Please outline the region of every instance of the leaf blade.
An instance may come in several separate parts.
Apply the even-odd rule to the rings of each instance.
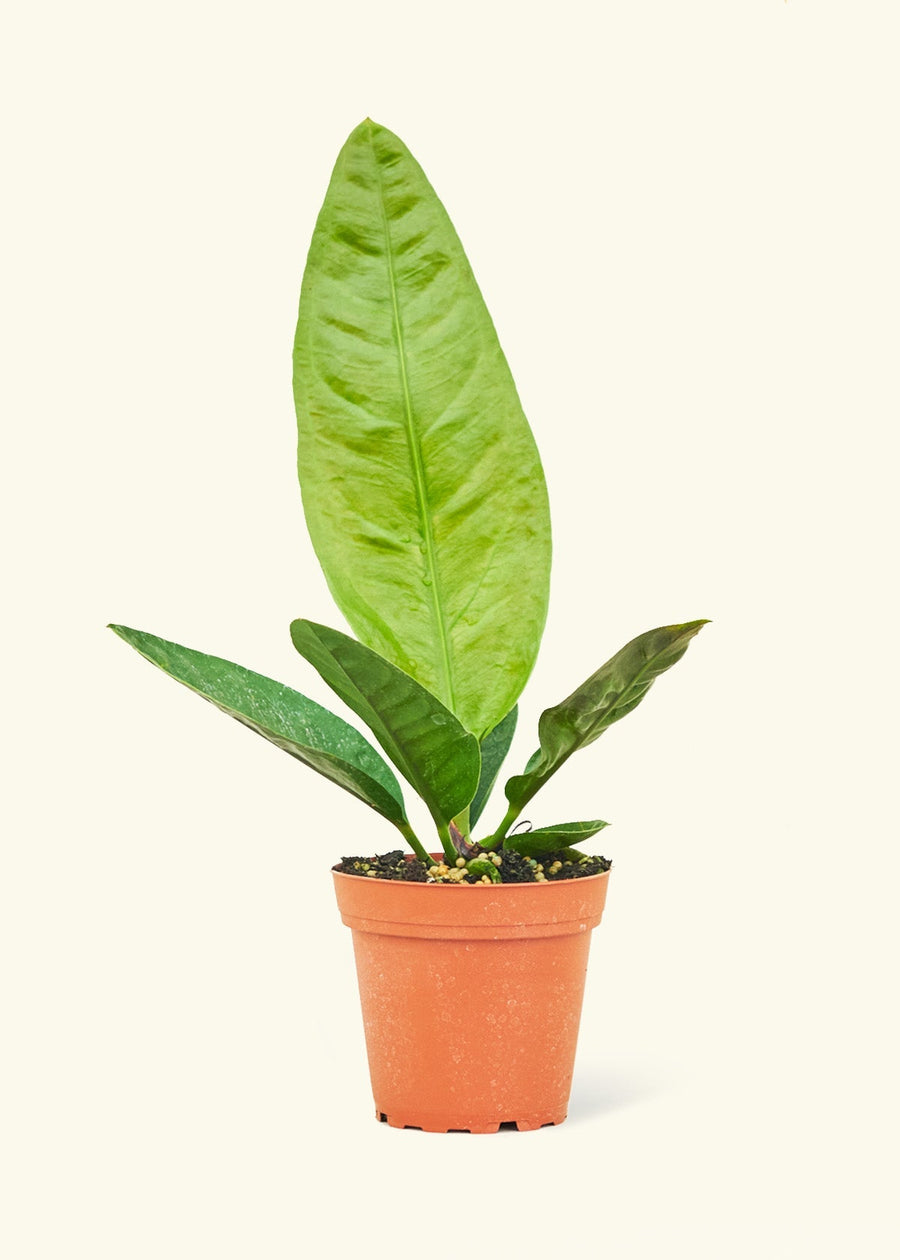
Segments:
[[[308,530],[333,596],[360,640],[419,681],[479,737],[496,726],[516,700],[532,668],[545,621],[549,589],[550,529],[546,489],[537,450],[486,307],[450,219],[414,158],[394,134],[368,120],[353,132],[341,152],[315,230],[302,286],[294,353],[294,384],[299,436],[298,467]],[[496,643],[502,636],[505,660],[497,664]]]
[[[684,656],[691,640],[708,621],[699,620],[679,625],[660,627],[638,636],[627,644],[560,704],[544,711],[539,720],[540,747],[531,757],[524,773],[509,780],[505,789],[511,812],[522,808],[573,753],[593,742],[611,725],[632,711],[641,701],[654,680]]]
[[[446,828],[452,818],[468,805],[477,787],[480,768],[479,744],[451,712],[415,680],[370,649],[338,631],[301,618],[290,625],[293,644],[343,701],[367,723],[386,753],[426,803],[439,828]]]
[[[409,829],[400,786],[389,766],[367,739],[342,719],[291,688],[227,660],[196,651],[146,632],[115,624],[110,629],[163,672],[283,750],[354,795],[400,829]]]
[[[505,840],[503,847],[511,849],[528,857],[537,857],[547,853],[568,849],[575,844],[591,837],[610,824],[600,820],[557,824],[511,835]]]

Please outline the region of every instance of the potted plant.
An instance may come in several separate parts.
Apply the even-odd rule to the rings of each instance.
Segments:
[[[343,858],[333,871],[340,911],[353,934],[377,1115],[394,1125],[489,1132],[506,1122],[530,1129],[565,1119],[591,931],[602,915],[610,863],[576,848],[607,825],[601,820],[568,821],[520,831],[522,811],[568,758],[636,707],[655,678],[682,657],[703,620],[661,627],[637,636],[539,720],[537,752],[505,785],[506,813],[490,830],[478,828],[514,733],[518,699],[535,661],[547,611],[550,562],[550,513],[540,459],[487,310],[450,220],[415,160],[395,135],[367,119],[351,135],[340,153],[314,233],[302,286],[294,350],[294,389],[299,431],[299,473],[308,532],[336,602],[357,637],[304,619],[291,624],[292,643],[369,731],[432,815],[437,844],[413,831],[393,768],[354,726],[295,690],[232,663],[118,624],[110,628],[165,672],[361,800],[400,832],[409,849],[368,856],[369,841],[344,844],[364,856]]]

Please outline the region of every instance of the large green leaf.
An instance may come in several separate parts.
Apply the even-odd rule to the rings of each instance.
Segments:
[[[632,711],[640,702],[656,677],[667,670],[683,656],[691,640],[707,621],[697,621],[654,629],[633,639],[560,704],[543,712],[539,720],[540,747],[530,760],[524,774],[511,778],[506,785],[506,795],[511,807],[507,819],[521,809],[575,751],[592,743],[611,725]]]
[[[511,835],[504,841],[504,848],[512,849],[528,857],[538,857],[544,854],[569,849],[573,845],[591,837],[607,826],[606,822],[598,820],[557,824]]]
[[[294,647],[310,662],[339,697],[366,722],[390,758],[423,799],[442,832],[452,818],[469,804],[478,784],[480,765],[478,742],[446,707],[412,678],[367,647],[340,632],[306,620],[297,620],[290,625]]]
[[[410,838],[400,786],[389,766],[365,738],[349,724],[310,699],[284,685],[221,658],[207,655],[144,632],[116,624],[108,627],[166,673],[294,757],[342,787],[383,815]]]
[[[303,281],[294,351],[294,387],[299,429],[299,473],[309,534],[334,597],[359,639],[419,681],[480,738],[509,712],[532,669],[545,620],[549,588],[550,532],[547,495],[539,457],[492,323],[453,226],[419,166],[397,136],[368,119],[353,132],[340,153],[313,237]]]
[[[518,710],[516,705],[506,716],[481,742],[481,772],[477,790],[469,810],[469,826],[474,828],[481,815],[495,783],[502,764],[508,753],[516,727]]]

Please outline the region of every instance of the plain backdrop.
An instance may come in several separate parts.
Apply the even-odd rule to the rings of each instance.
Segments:
[[[3,58],[4,647],[0,1250],[6,1260],[280,1260],[319,1253],[381,1257],[603,1254],[611,1260],[896,1257],[897,1053],[897,660],[898,16],[894,0],[675,0],[413,3],[35,3],[5,18]],[[401,134],[454,218],[493,316],[545,462],[555,529],[552,605],[539,663],[525,693],[511,767],[533,751],[537,717],[639,631],[702,616],[713,621],[636,714],[570,763],[541,796],[539,821],[604,816],[603,848],[614,861],[606,919],[595,934],[570,1117],[559,1129],[481,1137],[393,1131],[373,1120],[349,935],[338,920],[327,866],[342,853],[394,846],[394,832],[362,806],[153,670],[103,627],[117,620],[225,656],[334,703],[288,641],[297,615],[341,625],[306,538],[296,477],[289,357],[305,251],[339,145],[366,114]]]

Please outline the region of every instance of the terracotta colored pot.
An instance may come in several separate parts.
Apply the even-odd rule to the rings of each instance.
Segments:
[[[592,928],[600,924],[609,874],[546,883],[449,886],[374,879],[333,872],[342,921],[352,929],[376,1117],[395,1127],[414,1127],[437,1133],[455,1129],[486,1134],[512,1122],[522,1131],[560,1123],[566,1118]]]

